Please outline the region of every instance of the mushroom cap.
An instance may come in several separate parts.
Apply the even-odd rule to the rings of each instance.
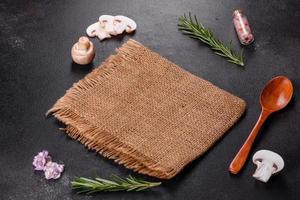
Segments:
[[[106,32],[104,28],[100,25],[99,21],[89,26],[86,30],[86,32],[89,37],[93,37],[97,36],[100,40],[102,40],[106,38],[110,38],[110,37],[109,33]]]
[[[259,150],[261,151],[257,151],[254,155],[252,160],[255,165],[258,162],[262,162],[264,160],[273,163],[274,165],[275,170],[274,173],[276,173],[282,170],[284,166],[284,161],[282,157],[278,154],[274,152],[267,150]]]
[[[100,40],[104,40],[106,38],[111,38],[110,34],[108,33],[103,29],[104,30],[101,30],[97,32],[97,36]]]
[[[113,22],[114,20],[114,16],[108,15],[101,15],[99,18],[99,22],[102,28],[104,28],[106,32],[107,32],[112,35],[117,35],[117,34],[114,30]]]
[[[90,37],[95,37],[101,28],[100,24],[98,23],[100,22],[95,22],[97,23],[94,23],[87,28],[86,31],[87,35]]]
[[[114,19],[113,23],[114,29],[117,34],[121,34],[128,28],[127,26],[127,22],[125,21],[120,20],[116,19]]]
[[[118,15],[113,18],[116,20],[118,20],[127,25],[126,32],[128,32],[129,33],[134,31],[137,27],[137,25],[135,21],[128,17],[120,15]]]
[[[86,37],[82,36],[84,37],[80,37],[78,42],[74,44],[71,50],[71,55],[74,62],[78,64],[84,65],[90,63],[94,59],[95,55],[95,49],[92,42]]]
[[[102,26],[106,23],[104,22],[112,22],[114,20],[114,16],[110,15],[102,15],[99,17],[99,21]]]

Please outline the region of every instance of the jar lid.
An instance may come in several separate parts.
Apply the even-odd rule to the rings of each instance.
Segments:
[[[244,12],[240,9],[238,9],[233,12],[233,16],[238,15],[240,15]]]

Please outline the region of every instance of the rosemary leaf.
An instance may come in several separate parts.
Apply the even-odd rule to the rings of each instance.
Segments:
[[[90,179],[82,177],[77,178],[76,177],[74,181],[71,181],[71,188],[78,191],[78,193],[85,193],[89,194],[97,192],[106,192],[111,191],[109,192],[118,191],[140,191],[154,187],[158,186],[162,183],[160,182],[150,182],[130,176],[129,175],[127,179],[126,177],[125,179],[115,175],[113,175],[111,180],[104,179],[100,178]]]
[[[179,19],[178,26],[181,31],[185,34],[192,38],[197,39],[206,44],[210,46],[213,51],[218,55],[224,57],[231,63],[233,63],[240,66],[244,66],[243,57],[243,53],[238,53],[234,52],[231,48],[231,41],[228,46],[224,45],[221,41],[214,37],[213,32],[209,29],[205,28],[200,22],[199,24],[195,15],[193,20],[190,13],[189,12],[189,17],[186,17],[186,15],[180,16]]]

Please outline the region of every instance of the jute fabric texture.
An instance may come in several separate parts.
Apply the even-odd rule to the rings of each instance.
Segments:
[[[245,110],[245,102],[241,99],[186,71],[137,42],[130,40],[117,50],[116,55],[112,55],[83,79],[73,85],[55,104],[48,112],[53,114],[56,118],[66,124],[65,132],[71,137],[79,141],[88,148],[92,149],[124,166],[140,173],[163,179],[171,179],[189,163],[207,151],[239,118]]]

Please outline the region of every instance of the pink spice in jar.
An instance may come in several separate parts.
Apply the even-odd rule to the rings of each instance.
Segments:
[[[233,21],[235,28],[237,34],[239,39],[240,43],[244,45],[247,45],[253,42],[254,41],[254,37],[253,35],[246,16],[244,15],[243,11],[239,10],[235,10],[233,13]]]

